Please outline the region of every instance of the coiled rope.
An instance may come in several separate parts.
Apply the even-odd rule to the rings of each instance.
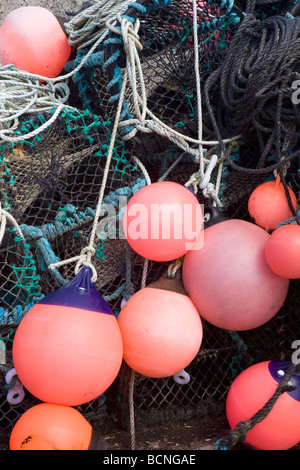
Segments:
[[[229,45],[227,53],[222,64],[206,81],[204,91],[210,117],[221,148],[233,168],[250,174],[266,174],[276,170],[288,164],[300,154],[299,149],[282,157],[281,140],[283,133],[293,138],[300,138],[300,133],[291,129],[289,125],[298,120],[297,111],[292,101],[292,95],[295,90],[291,87],[294,80],[300,77],[299,73],[300,53],[300,19],[296,18],[292,19],[278,16],[259,21],[252,15],[247,15]],[[222,137],[228,133],[242,133],[245,139],[253,126],[261,148],[261,156],[256,168],[243,168],[228,158]],[[219,94],[219,110],[214,113],[210,98],[210,90],[217,86]],[[270,155],[275,140],[277,162],[272,165],[267,165],[267,159]],[[227,119],[221,122],[220,111],[224,112]],[[264,141],[267,134],[266,144]]]

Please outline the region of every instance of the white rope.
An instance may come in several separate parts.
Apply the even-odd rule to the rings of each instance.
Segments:
[[[24,237],[22,231],[14,217],[2,208],[0,202],[0,246],[1,244],[5,233],[6,225],[7,221],[11,223],[11,224],[16,230],[21,238],[24,240]]]
[[[109,30],[105,25],[109,17],[111,24],[115,24],[117,20],[115,13],[129,4],[129,0],[123,1],[113,0],[103,1],[97,1],[93,8],[97,12],[98,20],[94,19],[95,25],[100,21],[106,27],[101,28],[96,37],[94,38],[95,42],[77,67],[67,74],[52,78],[46,77],[20,70],[12,65],[0,66],[0,140],[8,142],[18,142],[22,140],[29,140],[42,132],[52,125],[63,109],[75,109],[67,104],[70,92],[67,84],[67,80],[77,73],[84,65],[97,48],[103,41],[107,35]],[[32,113],[49,111],[53,109],[56,109],[52,117],[41,126],[29,133],[16,137],[11,136],[18,127],[18,118],[26,113]],[[70,22],[70,32],[78,20],[85,15],[85,10]],[[68,23],[64,25],[68,30]],[[91,13],[88,10],[86,17]]]
[[[199,61],[198,34],[197,9],[197,0],[193,0],[193,30],[194,42],[195,64],[196,90],[197,94],[197,107],[198,129],[198,138],[199,142],[201,142],[203,137],[202,120],[202,108],[201,87],[201,83]],[[200,143],[199,146],[199,155],[195,161],[200,163],[200,173],[204,179],[204,164],[203,149],[203,145]]]
[[[94,283],[97,279],[97,272],[91,261],[91,257],[95,254],[94,243],[95,237],[100,215],[101,215],[101,210],[103,199],[108,177],[109,170],[113,154],[114,146],[117,133],[120,116],[127,83],[127,71],[124,72],[123,82],[119,102],[117,110],[113,129],[109,148],[105,167],[101,186],[95,215],[90,238],[89,245],[83,249],[79,255],[75,257],[49,265],[49,269],[54,269],[67,263],[77,261],[75,269],[75,274],[77,274],[83,265],[91,268],[93,272],[92,281]]]
[[[154,132],[167,138],[183,150],[189,153],[199,160],[201,153],[207,151],[201,146],[214,146],[219,145],[219,141],[207,141],[202,139],[202,122],[199,123],[199,129],[200,139],[195,139],[184,135],[170,127],[154,115],[148,108],[142,67],[138,52],[143,49],[138,37],[139,21],[136,21],[133,34],[128,37],[127,32],[130,27],[130,21],[126,18],[122,18],[119,13],[116,16],[121,26],[120,28],[115,27],[112,20],[107,21],[107,27],[114,33],[123,36],[124,47],[127,55],[127,66],[128,75],[132,91],[133,103],[135,117],[121,122],[119,127],[133,126],[133,130],[122,138],[126,141],[134,137],[138,131],[146,133]],[[224,139],[224,144],[240,138],[238,135],[228,139]],[[201,157],[203,166],[209,162]],[[198,145],[198,149],[193,148],[188,144],[194,144]],[[197,86],[198,93],[200,93],[199,83]],[[150,118],[146,120],[146,115]],[[137,91],[140,90],[141,95]]]
[[[10,142],[16,142],[22,140],[28,140],[47,129],[57,118],[63,109],[75,109],[66,104],[70,93],[67,80],[79,71],[95,50],[102,41],[102,35],[85,56],[79,65],[68,74],[53,78],[50,78],[20,70],[12,65],[0,66],[0,94],[1,98],[0,115],[0,139]],[[18,118],[26,113],[32,113],[49,111],[56,108],[53,115],[47,122],[40,126],[32,132],[16,137],[8,136],[18,127]]]
[[[102,36],[102,40],[106,37],[109,31],[106,26],[106,22],[116,15],[120,10],[125,11],[132,0],[91,0],[92,5],[77,14],[68,22],[64,24],[68,37],[68,41],[70,45],[78,50],[85,48],[96,41]]]
[[[14,143],[26,140],[33,138],[45,130],[55,122],[58,116],[64,107],[64,105],[59,105],[57,109],[55,111],[50,119],[45,122],[45,123],[34,130],[30,132],[25,135],[24,134],[19,136],[12,137],[8,137],[7,133],[4,132],[0,130],[0,138],[1,140],[9,142]],[[14,129],[17,124],[16,122],[14,128]]]
[[[96,212],[90,237],[89,245],[81,251],[80,255],[49,265],[49,269],[53,269],[71,262],[77,262],[75,269],[75,274],[77,274],[83,265],[91,267],[93,271],[92,282],[95,282],[97,278],[97,273],[91,261],[91,257],[95,254],[94,243],[98,224],[105,190],[107,182],[108,174],[111,162],[116,138],[126,89],[129,78],[130,69],[129,67],[129,72],[126,68],[125,70],[122,82],[122,87],[120,95],[113,129],[109,148],[103,177],[97,205]],[[139,25],[134,25],[130,22],[123,22],[122,34],[127,38],[127,42],[136,42],[137,38],[136,31]],[[133,158],[138,167],[141,169],[145,177],[147,184],[151,184],[151,179],[146,169],[140,160],[134,156]],[[142,280],[142,284],[147,282],[146,281],[148,266],[148,261],[145,260]]]
[[[148,172],[143,164],[138,157],[134,156],[133,155],[133,159],[138,167],[140,168],[145,178],[147,185],[150,185],[151,183],[151,179]]]

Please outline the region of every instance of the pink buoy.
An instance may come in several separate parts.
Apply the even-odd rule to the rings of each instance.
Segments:
[[[159,378],[172,376],[182,371],[196,357],[202,342],[203,332],[201,319],[195,306],[181,286],[181,278],[171,279],[164,277],[137,292],[125,303],[118,317],[123,344],[123,359],[134,371],[148,377]]]
[[[233,382],[229,390],[226,402],[226,412],[229,424],[231,428],[235,428],[238,423],[249,420],[258,412],[263,409],[266,404],[273,396],[279,385],[285,378],[288,371],[292,364],[288,362],[274,360],[258,363],[244,370]],[[288,383],[290,390],[285,392],[280,395],[266,416],[251,429],[247,433],[245,442],[259,450],[286,450],[292,448],[300,442],[300,378],[298,374],[292,375]]]
[[[293,216],[290,208],[288,202],[283,184],[281,183],[279,175],[278,175],[275,181],[268,181],[258,186],[251,194],[248,203],[248,210],[250,215],[254,220],[256,224],[268,231],[275,230],[279,224],[280,224]],[[289,186],[288,189],[293,207],[297,211],[297,199],[295,194]]]
[[[266,259],[269,266],[277,275],[290,279],[300,279],[300,225],[296,224],[287,224],[276,229],[271,235],[266,245],[265,250]]]
[[[41,7],[33,6],[25,6],[12,11],[6,17],[0,27],[0,61],[1,65],[6,65],[11,64],[20,70],[46,77],[53,78],[59,75],[68,60],[71,53],[71,47],[68,42],[68,39],[54,14],[46,9]]]
[[[124,233],[129,244],[138,254],[148,259],[156,261],[170,261],[181,257],[188,251],[201,244],[202,234],[202,213],[201,206],[194,194],[185,187],[175,182],[165,181],[153,183],[142,188],[130,199],[125,209],[123,220]]]
[[[92,280],[92,270],[88,267],[83,267],[75,277],[64,286],[52,292],[38,302],[28,311],[19,324],[14,337],[12,352],[15,369],[21,383],[31,394],[43,402],[68,406],[76,406],[90,401],[98,397],[108,389],[117,376],[122,363],[123,347],[121,333],[115,316],[107,303],[98,291]]]
[[[272,318],[280,309],[286,297],[289,286],[289,280],[281,278],[272,271],[267,264],[265,257],[265,245],[270,236],[266,231],[254,224],[241,220],[226,220],[210,226],[204,230],[204,243],[202,249],[188,252],[184,258],[182,275],[184,287],[199,311],[201,317],[214,325],[225,329],[238,331],[251,329],[261,326]]]

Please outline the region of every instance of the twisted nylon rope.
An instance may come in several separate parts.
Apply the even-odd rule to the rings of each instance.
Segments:
[[[64,24],[68,37],[68,41],[70,45],[78,50],[83,49],[89,46],[100,38],[104,39],[108,33],[108,30],[106,26],[106,22],[116,15],[120,10],[125,11],[129,4],[132,3],[132,0],[91,0],[92,5],[77,14],[68,22]]]
[[[69,97],[69,89],[65,83],[59,83],[57,84],[50,82],[41,85],[39,77],[21,71],[10,65],[0,67],[0,140],[13,143],[22,141],[34,137],[52,125],[64,107],[69,107],[65,105]],[[38,129],[24,135],[14,136],[15,131],[18,127],[18,119],[24,114],[37,112],[50,111],[54,108],[56,108],[55,112],[48,121],[41,125]]]
[[[25,240],[21,229],[14,218],[6,211],[1,207],[1,201],[0,203],[0,246],[1,244],[5,233],[6,225],[7,221],[11,223],[11,224],[15,229],[21,238],[21,239]]]
[[[83,249],[80,255],[70,258],[70,259],[51,264],[48,269],[54,269],[59,266],[72,262],[77,261],[75,269],[75,275],[79,272],[82,266],[88,266],[93,270],[92,282],[95,282],[97,278],[97,273],[95,268],[91,262],[92,255],[95,254],[94,243],[97,227],[101,212],[102,203],[107,182],[108,175],[113,153],[115,141],[117,134],[118,126],[121,113],[123,100],[124,98],[127,81],[127,71],[124,72],[123,83],[121,91],[120,98],[117,110],[109,148],[105,167],[101,186],[94,220],[90,237],[89,245]]]
[[[122,18],[121,14],[116,14],[120,28],[113,25],[111,19],[107,23],[107,27],[114,33],[123,37],[125,50],[127,57],[127,64],[128,76],[132,91],[134,110],[136,117],[122,121],[119,127],[133,126],[133,130],[122,138],[126,141],[135,136],[138,131],[146,133],[156,133],[167,138],[183,150],[199,159],[199,149],[192,148],[189,144],[200,146],[215,146],[220,143],[217,141],[204,141],[186,136],[171,128],[166,124],[155,116],[148,108],[142,66],[138,51],[143,49],[138,37],[139,19],[137,18],[135,24],[135,34],[127,38],[128,18]],[[225,139],[223,143],[228,143],[239,138],[238,134],[231,138]],[[207,164],[208,160],[203,159],[203,163]],[[199,81],[196,87],[200,87]],[[199,128],[201,134],[201,122]],[[150,119],[146,119],[147,115]]]
[[[77,274],[83,266],[88,266],[93,270],[92,282],[95,282],[97,278],[97,272],[91,261],[92,257],[95,253],[94,245],[98,223],[101,215],[101,211],[104,194],[107,183],[108,175],[112,159],[121,113],[128,80],[128,71],[126,68],[123,78],[121,91],[111,138],[108,152],[101,186],[98,198],[97,206],[90,237],[89,245],[83,249],[79,255],[56,263],[52,263],[49,267],[50,270],[66,264],[77,261],[75,269],[75,274]],[[129,20],[124,20],[122,24],[122,34],[127,41],[137,41],[137,31],[138,25],[133,25]],[[136,156],[135,161],[144,173],[147,184],[151,183],[150,178],[145,168]]]
[[[299,76],[300,19],[295,18],[271,17],[259,22],[252,14],[246,16],[231,41],[224,61],[218,69],[210,75],[205,84],[204,93],[210,117],[223,154],[232,168],[250,174],[267,174],[284,166],[300,155],[300,151],[296,150],[287,155],[282,153],[281,146],[281,134],[285,133],[299,137],[299,132],[293,132],[289,130],[288,123],[297,121],[297,111],[292,103],[292,95],[293,91],[291,82]],[[222,135],[243,132],[246,136],[251,125],[255,130],[257,139],[261,148],[261,157],[256,168],[249,168],[241,167],[229,158],[224,143]],[[210,90],[215,87],[219,90],[218,112],[214,112],[210,99]],[[271,151],[275,140],[277,156],[279,161],[272,165],[266,166],[266,161]],[[222,122],[216,117],[223,111],[226,116],[226,123]],[[268,136],[265,143],[264,135]]]
[[[200,76],[199,57],[198,38],[197,8],[197,0],[193,0],[193,30],[194,40],[195,62],[195,73],[196,81],[197,103],[197,107],[198,129],[198,139],[201,143],[203,137],[202,122],[202,104]],[[199,155],[196,160],[200,162],[200,169],[199,169],[202,179],[204,179],[204,167],[203,144],[199,143]]]
[[[129,1],[121,1],[113,0],[105,1],[101,0],[96,2],[91,11],[84,13],[84,11],[70,21],[70,24],[65,24],[66,30],[69,30],[72,37],[75,26],[80,22],[82,17],[91,15],[90,19],[94,26],[101,26],[96,35],[89,41],[94,43],[77,67],[67,74],[52,78],[45,77],[37,74],[33,74],[18,69],[12,65],[0,66],[0,141],[13,142],[18,142],[33,138],[51,126],[59,116],[63,109],[74,109],[66,104],[70,94],[67,80],[73,76],[82,68],[105,38],[108,32],[106,25],[107,18],[111,24],[115,24],[117,20],[115,14],[123,8],[128,5]],[[55,109],[53,116],[42,125],[31,132],[20,136],[13,136],[14,131],[18,128],[18,118],[26,113],[33,113],[53,110],[51,109]],[[83,31],[83,37],[88,32]],[[81,32],[76,32],[80,36]]]

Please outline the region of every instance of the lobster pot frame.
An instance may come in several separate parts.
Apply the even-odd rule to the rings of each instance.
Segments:
[[[48,120],[52,113],[23,116],[15,136],[25,136],[16,142],[2,142],[0,155],[1,208],[13,217],[19,228],[7,221],[0,253],[0,282],[1,286],[0,323],[0,334],[3,353],[1,368],[1,411],[0,428],[6,430],[11,430],[16,421],[26,409],[38,401],[27,392],[23,403],[10,405],[6,398],[12,384],[6,384],[5,375],[13,367],[12,354],[12,344],[15,332],[22,318],[33,305],[48,294],[59,288],[74,277],[74,263],[66,264],[59,268],[49,269],[49,265],[78,256],[88,244],[97,206],[98,197],[103,177],[110,138],[110,122],[105,122],[101,117],[93,115],[88,111],[81,111],[76,108],[66,108],[50,127],[32,137],[32,133]],[[128,255],[126,240],[119,237],[119,215],[122,208],[118,201],[126,202],[134,192],[145,185],[145,178],[125,149],[121,140],[116,144],[105,188],[101,216],[94,247],[95,251],[94,263],[98,273],[97,288],[109,302],[114,313],[118,310],[122,297],[132,290],[131,281],[126,266]],[[105,395],[79,408],[88,416],[100,421],[105,414]]]

